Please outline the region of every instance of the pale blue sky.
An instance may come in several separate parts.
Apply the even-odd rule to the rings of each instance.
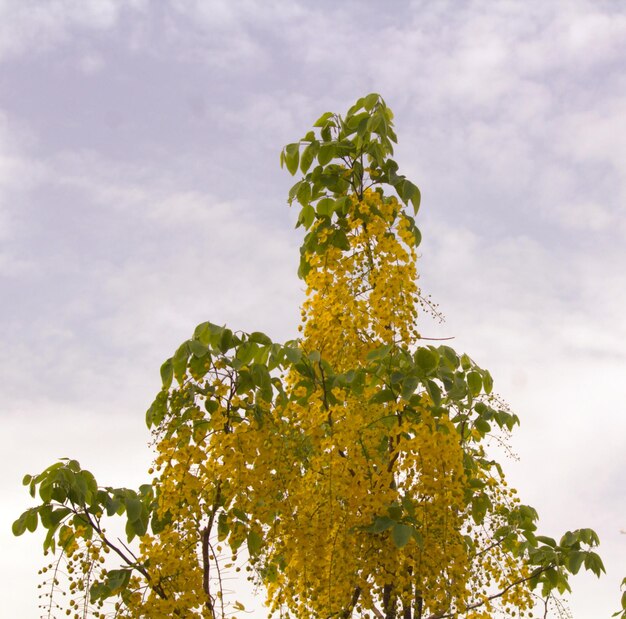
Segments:
[[[568,1],[434,2],[342,2],[190,0],[0,0],[0,337],[2,493],[0,581],[5,616],[36,618],[40,535],[13,540],[9,525],[29,501],[19,482],[24,472],[35,472],[61,456],[75,456],[105,484],[140,484],[151,459],[143,415],[159,385],[158,366],[200,321],[209,320],[245,330],[263,330],[278,340],[294,337],[303,290],[295,275],[300,237],[285,198],[292,180],[277,164],[280,147],[301,137],[323,111],[343,111],[362,94],[379,91],[396,113],[399,167],[423,189],[421,284],[439,303],[448,320],[442,327],[424,318],[423,335],[455,336],[455,346],[492,371],[497,388],[522,418],[511,444],[521,459],[506,464],[524,499],[538,508],[547,535],[586,525],[599,531],[608,575],[600,581],[584,576],[574,578],[571,605],[575,619],[607,617],[618,607],[620,579],[626,575],[624,472],[626,468],[626,277],[626,6],[615,2]]]

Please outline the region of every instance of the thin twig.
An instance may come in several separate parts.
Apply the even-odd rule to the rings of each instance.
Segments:
[[[487,602],[498,598],[505,594],[509,590],[514,587],[535,578],[545,571],[554,566],[550,565],[535,569],[531,575],[527,577],[521,578],[511,583],[499,592],[487,597],[479,602],[470,605],[465,608],[465,611],[472,610],[481,606]],[[426,619],[443,619],[456,616],[459,612],[444,612],[431,615]]]

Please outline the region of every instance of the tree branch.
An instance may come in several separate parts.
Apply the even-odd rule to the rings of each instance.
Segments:
[[[83,513],[86,518],[88,523],[98,534],[103,542],[117,554],[118,554],[128,566],[140,572],[146,579],[150,585],[151,588],[163,599],[168,599],[162,587],[158,584],[153,583],[149,574],[143,566],[135,561],[131,561],[119,548],[108,539],[99,525],[99,524],[92,519],[88,511],[85,509]],[[75,512],[79,517],[81,517],[79,513]]]
[[[545,566],[544,567],[536,568],[530,576],[518,579],[510,584],[499,592],[490,596],[479,602],[470,605],[465,608],[464,611],[472,610],[481,606],[487,602],[498,598],[505,594],[509,590],[514,587],[535,578],[545,571],[553,567],[553,565]],[[436,613],[428,616],[426,619],[444,619],[458,615],[458,612],[444,612],[442,613]]]
[[[361,593],[361,588],[357,586],[354,591],[349,607],[344,610],[341,616],[342,619],[349,619],[357,603]]]
[[[202,531],[202,549],[203,571],[203,590],[206,596],[206,605],[210,613],[214,616],[214,602],[210,592],[210,565],[209,544],[210,528],[208,527]]]
[[[206,596],[206,605],[210,612],[214,617],[214,599],[210,592],[210,534],[213,527],[215,516],[221,500],[221,481],[218,480],[216,487],[216,493],[215,498],[207,526],[201,531],[202,545],[203,577],[203,590]]]

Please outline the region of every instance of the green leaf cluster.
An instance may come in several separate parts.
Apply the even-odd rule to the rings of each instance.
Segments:
[[[289,144],[281,151],[280,162],[293,176],[300,171],[304,176],[289,189],[288,204],[298,203],[300,207],[297,224],[309,232],[316,221],[317,227],[306,235],[301,250],[300,276],[305,278],[308,268],[304,256],[306,252],[323,253],[329,245],[345,250],[349,249],[345,217],[354,201],[361,201],[366,190],[372,188],[382,193],[382,186],[391,186],[405,205],[412,207],[414,216],[418,212],[421,196],[419,189],[414,183],[398,172],[399,166],[391,157],[397,138],[393,128],[393,114],[379,94],[371,93],[357,101],[344,116],[328,112],[322,115],[307,134],[298,142]],[[422,239],[414,218],[405,212],[402,216],[407,220],[415,238],[416,246]],[[319,234],[323,230],[328,231],[325,242],[319,242]],[[361,213],[362,218],[367,224],[368,214]]]
[[[613,613],[612,617],[618,617],[621,619],[626,619],[626,578],[624,578],[621,583],[621,587],[624,591],[622,592],[621,599],[621,609]]]
[[[54,552],[58,544],[62,549],[75,538],[74,530],[77,526],[82,528],[86,527],[86,539],[90,539],[94,534],[102,531],[100,523],[104,516],[126,515],[126,532],[128,541],[147,532],[151,517],[153,531],[158,532],[162,527],[154,518],[155,498],[152,485],[148,484],[142,485],[138,491],[122,488],[99,487],[93,475],[87,470],[82,469],[76,460],[63,459],[36,475],[26,475],[22,482],[27,486],[32,497],[39,496],[41,504],[25,511],[12,525],[12,530],[15,535],[22,535],[26,530],[34,532],[40,523],[47,532],[44,542],[44,550]]]

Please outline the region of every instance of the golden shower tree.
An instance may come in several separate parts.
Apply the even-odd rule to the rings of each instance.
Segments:
[[[605,569],[593,549],[599,541],[592,529],[569,530],[559,541],[536,534],[537,511],[520,501],[488,449],[490,437],[509,433],[519,420],[493,393],[491,374],[448,346],[425,345],[418,330],[418,310],[429,309],[417,286],[416,250],[421,238],[414,219],[420,200],[419,189],[400,173],[392,157],[395,140],[391,111],[378,94],[360,98],[344,117],[326,112],[304,138],[284,148],[280,159],[292,175],[302,174],[289,193],[289,202],[299,206],[298,224],[307,232],[301,248],[299,274],[306,284],[300,338],[280,345],[259,332],[244,333],[204,322],[161,368],[163,388],[146,414],[156,451],[152,482],[136,490],[102,487],[75,460],[64,460],[23,481],[42,502],[24,513],[13,525],[16,536],[41,524],[47,531],[43,549],[56,557],[45,569],[44,603],[52,616],[61,605],[56,591],[64,582],[70,592],[69,612],[76,617],[227,617],[243,610],[243,605],[228,595],[224,574],[245,565],[245,573],[265,594],[269,614],[276,617],[426,619],[528,616],[537,603],[569,590],[568,577],[583,567],[599,575]],[[104,523],[117,515],[125,518],[126,543],[112,537]]]

